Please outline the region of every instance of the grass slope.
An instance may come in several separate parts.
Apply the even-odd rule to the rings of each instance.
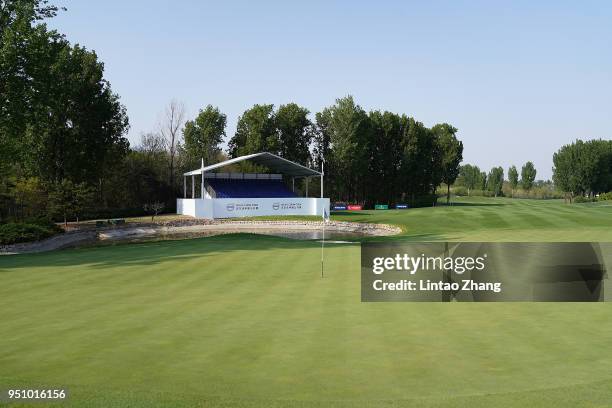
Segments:
[[[71,406],[272,407],[371,407],[608,406],[612,398],[612,325],[610,304],[475,304],[361,303],[359,297],[359,247],[355,245],[331,245],[326,251],[326,279],[319,279],[319,244],[246,234],[199,239],[68,250],[50,253],[0,258],[0,386],[65,386],[71,390]],[[425,235],[427,222],[432,222],[430,238],[497,236],[508,232],[529,238],[543,226],[536,220],[549,217],[547,237],[555,238],[560,230],[579,235],[582,227],[609,239],[610,208],[587,207],[584,213],[557,203],[502,200],[503,206],[469,205],[399,212],[351,213],[337,217],[403,224],[407,239]],[[460,211],[464,233],[451,223]],[[520,222],[519,228],[506,227],[510,214]],[[554,228],[564,210],[570,218]],[[474,204],[497,204],[499,200],[478,200]],[[482,221],[488,213],[496,222]]]

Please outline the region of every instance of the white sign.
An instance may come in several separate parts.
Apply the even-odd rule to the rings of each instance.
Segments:
[[[215,199],[177,199],[177,213],[187,215],[204,218],[224,218],[281,215],[322,215],[324,210],[329,214],[329,199],[293,197],[294,198],[237,198]]]

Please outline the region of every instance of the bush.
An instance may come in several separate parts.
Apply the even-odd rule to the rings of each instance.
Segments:
[[[53,221],[49,218],[45,216],[40,216],[38,217],[28,218],[24,220],[23,224],[37,225],[48,229],[53,232],[61,232],[64,230]]]
[[[597,200],[595,198],[591,198],[580,195],[579,195],[574,198],[574,202],[577,203],[582,203],[593,202]]]
[[[34,224],[18,223],[10,223],[6,224],[0,225],[0,245],[6,245],[24,242],[36,241],[53,236],[53,235],[62,230],[53,223],[53,227]]]
[[[598,200],[599,201],[603,201],[612,200],[612,192],[606,192],[608,193],[603,193],[599,195]]]
[[[83,220],[101,219],[105,220],[115,218],[124,218],[144,216],[147,215],[141,206],[137,208],[102,208],[93,210],[85,211],[80,218]],[[172,211],[172,208],[169,208],[169,211]]]
[[[414,197],[410,197],[401,203],[408,203],[411,208],[426,207],[430,207],[436,204],[438,198],[436,194],[431,194],[427,195],[423,195]]]
[[[458,196],[467,196],[468,194],[468,190],[466,187],[462,186],[451,187],[451,193]]]

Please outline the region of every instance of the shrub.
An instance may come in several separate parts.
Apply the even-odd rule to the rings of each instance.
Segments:
[[[582,203],[593,202],[597,200],[595,198],[591,198],[580,195],[579,195],[574,198],[574,202],[577,203]]]
[[[468,196],[468,190],[466,187],[462,186],[456,186],[451,189],[452,194],[459,196]]]
[[[45,216],[41,216],[37,217],[29,218],[24,220],[24,224],[28,224],[40,226],[48,229],[54,232],[61,232],[64,230],[52,220]]]
[[[53,223],[53,227],[37,225],[38,224],[14,223],[0,225],[0,245],[6,245],[24,242],[37,241],[55,235],[60,229]]]
[[[423,207],[430,207],[436,204],[438,198],[436,194],[430,194],[428,195],[424,195],[412,197],[408,197],[405,201],[402,201],[402,203],[408,203],[412,208]]]
[[[606,192],[608,193],[603,193],[599,195],[598,200],[599,201],[603,201],[612,200],[612,192]]]

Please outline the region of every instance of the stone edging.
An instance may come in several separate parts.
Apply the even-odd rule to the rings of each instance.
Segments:
[[[41,241],[0,246],[0,255],[41,252],[59,249],[85,243],[90,243],[99,240],[114,240],[132,236],[150,236],[154,235],[204,231],[217,232],[249,232],[255,231],[302,230],[317,230],[323,227],[323,221],[304,221],[284,220],[274,221],[206,220],[195,219],[193,220],[182,220],[159,223],[150,223],[128,224],[120,226],[77,231],[72,231],[57,235]],[[331,221],[325,224],[325,228],[331,231],[352,232],[362,233],[373,236],[385,236],[397,234],[401,232],[400,228],[392,225]]]

